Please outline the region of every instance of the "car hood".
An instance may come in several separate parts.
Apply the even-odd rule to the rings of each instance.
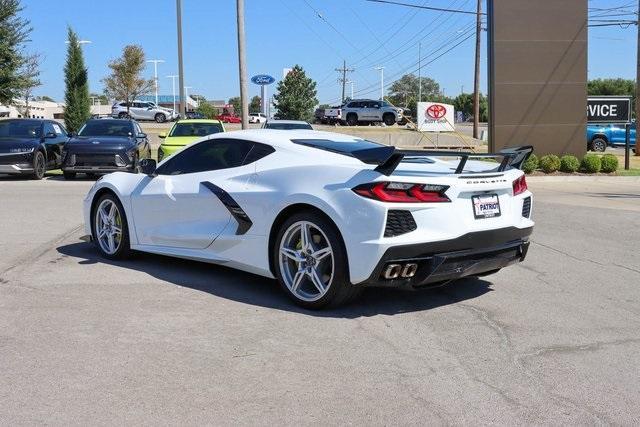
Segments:
[[[98,137],[76,137],[72,138],[65,144],[65,148],[69,150],[77,149],[81,149],[84,151],[93,151],[97,152],[107,150],[119,150],[131,148],[134,144],[134,140],[132,138],[122,137],[96,136]]]
[[[28,151],[36,147],[40,144],[40,139],[28,138],[0,138],[0,153],[17,153],[21,152]]]
[[[199,136],[188,136],[186,137],[167,137],[161,145],[172,146],[184,146],[189,144],[203,137]]]

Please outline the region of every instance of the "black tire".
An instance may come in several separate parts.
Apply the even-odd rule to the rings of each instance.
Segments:
[[[74,180],[76,177],[76,173],[74,172],[69,172],[63,171],[63,176],[65,180]]]
[[[154,118],[157,123],[162,123],[166,121],[166,117],[165,114],[161,113],[157,113],[154,117]]]
[[[121,112],[118,114],[118,118],[121,119],[125,119],[129,118],[129,114],[125,112]]]
[[[390,126],[394,125],[396,121],[395,116],[391,113],[385,113],[383,116],[383,121],[385,125]]]
[[[603,138],[599,137],[595,137],[592,141],[591,143],[591,147],[593,151],[598,152],[605,152],[607,145],[607,141]]]
[[[39,150],[34,153],[33,162],[33,172],[31,178],[35,180],[41,180],[44,176],[46,172],[46,159],[42,151]]]
[[[349,113],[346,118],[346,122],[348,126],[357,126],[358,124],[358,118],[356,114],[354,113]]]
[[[128,258],[132,255],[132,251],[130,247],[130,243],[128,225],[126,215],[123,207],[118,198],[113,193],[106,193],[101,196],[93,205],[91,213],[91,228],[93,241],[102,257],[112,260],[124,259]],[[96,214],[97,210],[105,200],[109,200],[114,203],[119,212],[121,223],[122,236],[117,250],[112,254],[108,253],[102,248],[97,238],[98,234],[96,228]]]
[[[319,309],[339,306],[347,303],[360,295],[363,289],[350,283],[347,255],[341,235],[335,225],[324,216],[312,210],[297,213],[288,218],[280,227],[277,233],[272,250],[275,275],[280,285],[292,301],[302,307],[309,309]],[[301,299],[288,288],[283,277],[279,253],[282,240],[285,236],[285,232],[293,225],[301,221],[308,222],[323,232],[331,246],[333,253],[333,277],[329,283],[325,294],[319,299],[312,301]]]

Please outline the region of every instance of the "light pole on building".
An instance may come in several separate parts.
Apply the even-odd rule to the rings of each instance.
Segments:
[[[172,87],[173,105],[173,109],[175,113],[176,109],[176,94],[175,79],[179,76],[177,75],[170,75],[165,77],[173,79],[172,80]]]
[[[145,62],[149,63],[153,63],[154,65],[154,76],[155,96],[155,101],[156,107],[158,104],[158,85],[157,64],[160,63],[164,63],[165,61],[161,59],[151,59],[153,60],[148,60]]]
[[[380,67],[376,67],[373,69],[380,71],[381,83],[380,87],[381,91],[380,100],[384,100],[384,68],[386,67],[378,66]]]

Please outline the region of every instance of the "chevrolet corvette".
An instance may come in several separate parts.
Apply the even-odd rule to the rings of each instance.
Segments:
[[[134,250],[224,265],[277,280],[296,304],[312,309],[343,304],[357,296],[365,286],[404,287],[416,289],[441,285],[463,277],[488,275],[525,259],[532,230],[532,197],[520,166],[532,152],[531,146],[509,149],[493,154],[417,150],[407,151],[351,136],[334,133],[302,130],[287,131],[263,129],[214,134],[204,137],[158,164],[152,159],[140,160],[141,174],[117,172],[99,178],[84,200],[85,231],[104,258],[126,259]]]

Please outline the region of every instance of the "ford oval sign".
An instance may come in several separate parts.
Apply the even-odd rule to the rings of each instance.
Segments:
[[[263,74],[259,75],[256,75],[251,78],[252,83],[259,85],[269,85],[275,82],[275,78],[269,75]]]

